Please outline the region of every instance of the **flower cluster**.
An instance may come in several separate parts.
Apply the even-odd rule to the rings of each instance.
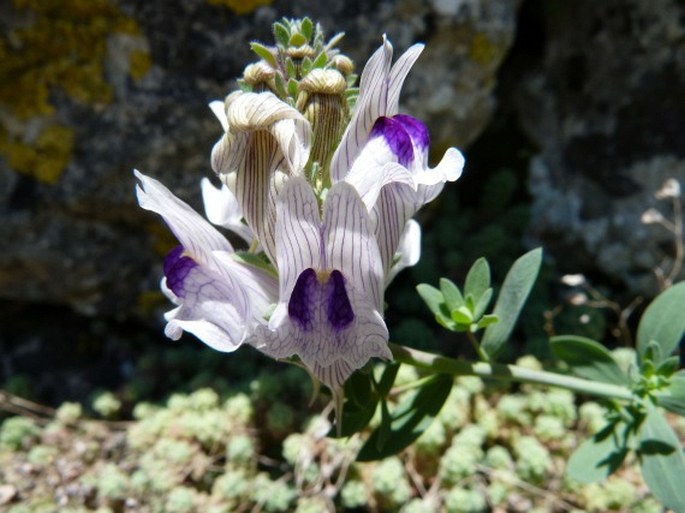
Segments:
[[[246,67],[240,89],[228,95],[225,101],[210,104],[225,132],[213,149],[210,163],[224,185],[218,190],[206,178],[201,182],[207,221],[157,181],[136,171],[140,184],[136,190],[140,207],[160,214],[181,244],[165,258],[162,290],[178,306],[166,314],[166,335],[175,340],[188,331],[216,350],[229,352],[246,343],[274,358],[297,360],[340,398],[343,382],[372,357],[390,359],[387,328],[383,319],[384,289],[400,270],[417,262],[420,251],[420,228],[411,218],[417,210],[437,196],[446,182],[459,178],[465,161],[458,149],[450,148],[435,168],[428,168],[429,131],[419,120],[398,112],[400,88],[424,46],[413,45],[393,64],[393,48],[386,38],[362,71],[358,90],[353,87],[352,62],[333,47],[339,38],[325,42],[320,27],[306,20],[286,20],[275,25],[276,46],[251,45],[261,60]],[[225,228],[243,238],[250,249],[239,252],[212,224]]]

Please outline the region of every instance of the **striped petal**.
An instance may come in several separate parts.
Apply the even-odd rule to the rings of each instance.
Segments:
[[[203,264],[209,264],[211,251],[222,251],[233,252],[233,248],[226,238],[221,234],[187,204],[175,196],[160,182],[143,174],[137,170],[133,170],[136,178],[140,181],[140,185],[136,185],[136,193],[139,205],[144,209],[154,212],[162,216],[164,220],[186,251],[192,254],[194,259]]]
[[[215,146],[212,153],[212,164],[214,171],[224,176],[235,171],[235,193],[247,223],[260,241],[265,252],[272,262],[276,262],[274,233],[275,217],[275,197],[278,192],[278,185],[274,180],[277,170],[296,176],[300,174],[309,157],[311,133],[309,123],[299,112],[268,92],[258,93],[245,93],[239,91],[228,96],[226,100],[226,112],[228,131]]]
[[[323,222],[319,216],[316,200],[310,187],[302,178],[292,178],[284,187],[278,203],[278,228],[277,245],[281,286],[280,301],[269,322],[269,329],[263,330],[264,352],[278,359],[297,355],[319,380],[334,390],[338,390],[353,371],[361,367],[372,357],[392,358],[387,346],[388,332],[380,313],[382,302],[382,268],[377,247],[366,208],[353,186],[343,182],[335,185],[329,192],[323,205]]]
[[[371,222],[366,208],[355,188],[345,182],[341,182],[330,189],[324,204],[323,223],[322,228],[325,260],[324,269],[338,269],[343,271],[351,286],[369,297],[376,310],[382,311],[383,270],[378,245],[371,227]]]
[[[398,110],[399,96],[403,83],[409,71],[423,49],[423,44],[412,45],[391,68],[393,51],[392,46],[383,35],[383,44],[371,57],[364,68],[360,81],[360,91],[352,118],[332,159],[331,166],[331,178],[334,183],[343,179],[367,141],[372,128],[377,119],[382,116],[394,116]]]

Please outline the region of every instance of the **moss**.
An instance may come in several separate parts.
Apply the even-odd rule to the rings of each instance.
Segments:
[[[230,9],[235,13],[239,15],[244,15],[249,13],[260,6],[270,5],[273,0],[207,0],[207,3],[211,5],[228,7]]]

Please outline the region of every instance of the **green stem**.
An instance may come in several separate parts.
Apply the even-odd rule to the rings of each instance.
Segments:
[[[474,333],[467,331],[466,333],[467,337],[481,361],[488,362],[488,356],[483,350],[479,342]]]
[[[428,353],[390,342],[389,346],[396,361],[419,368],[439,373],[444,373],[456,376],[471,375],[487,378],[552,386],[563,388],[579,393],[591,395],[604,398],[631,401],[634,397],[631,391],[627,387],[588,380],[551,372],[531,370],[513,365],[481,362],[471,362],[454,359]]]

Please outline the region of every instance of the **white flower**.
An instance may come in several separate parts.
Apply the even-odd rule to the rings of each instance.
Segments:
[[[277,179],[277,172],[293,175],[301,175],[310,153],[311,128],[306,119],[295,109],[291,107],[270,92],[252,93],[237,91],[228,96],[225,101],[225,118],[214,102],[210,105],[226,130],[225,135],[217,142],[212,151],[212,167],[225,181],[230,174],[235,174],[235,195],[241,207],[247,224],[258,238],[267,256],[275,263],[274,231],[275,219],[275,200],[281,183]]]
[[[167,322],[165,334],[176,341],[184,331],[191,333],[216,350],[228,352],[233,351],[248,339],[258,325],[264,323],[263,315],[269,305],[275,302],[277,291],[277,279],[263,270],[242,264],[233,258],[234,251],[229,241],[190,207],[175,196],[158,181],[144,175],[136,170],[135,175],[141,183],[136,188],[137,199],[141,207],[161,215],[180,243],[165,259],[162,290],[178,306],[165,315]]]
[[[264,346],[261,350],[275,358],[282,358],[297,355],[318,379],[335,391],[339,391],[351,373],[362,366],[372,357],[392,358],[387,346],[388,332],[382,316],[384,277],[378,247],[370,227],[370,220],[365,206],[355,189],[345,182],[338,183],[330,190],[323,205],[323,219],[319,214],[317,200],[309,184],[300,178],[290,178],[278,199],[276,241],[279,281],[279,302],[264,333]]]

